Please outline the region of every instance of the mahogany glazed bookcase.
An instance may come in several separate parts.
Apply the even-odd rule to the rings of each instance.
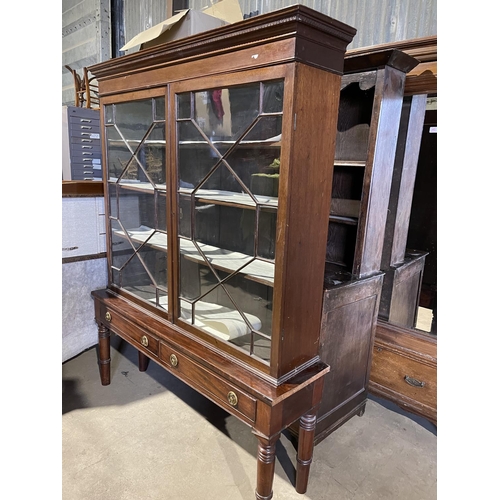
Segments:
[[[145,370],[151,359],[251,427],[258,440],[256,499],[271,499],[276,442],[283,430],[299,419],[296,490],[305,493],[313,450],[316,415],[329,367],[318,357],[323,284],[339,99],[345,51],[357,30],[303,6],[297,5],[100,63],[88,68],[99,82],[108,246],[108,287],[92,292],[99,339],[99,364],[102,385],[110,384],[110,335],[112,331],[138,349],[140,370]]]

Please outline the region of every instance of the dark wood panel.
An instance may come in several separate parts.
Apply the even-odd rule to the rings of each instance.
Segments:
[[[62,181],[62,197],[98,197],[104,195],[104,185],[102,181]]]
[[[282,246],[277,242],[278,251],[283,253],[283,266],[277,255],[276,266],[285,270],[280,308],[281,312],[281,328],[291,341],[284,343],[277,335],[273,341],[281,342],[278,378],[317,355],[317,349],[321,318],[321,303],[326,241],[330,207],[330,196],[332,183],[331,166],[334,160],[335,142],[316,133],[317,116],[322,115],[322,126],[327,130],[335,130],[337,122],[340,76],[297,63],[293,93],[296,112],[289,125],[290,151],[288,177],[280,181],[280,189],[287,189],[287,227],[277,228],[286,236]],[[300,273],[292,271],[305,265],[307,263],[308,280],[304,281]],[[329,89],[328,93],[310,93],[312,87]],[[286,312],[292,310],[298,313],[293,315]],[[314,200],[310,198],[309,193],[314,193]]]
[[[398,266],[404,262],[407,245],[409,223],[421,140],[426,106],[426,94],[404,98],[394,165],[385,235],[381,269],[386,270],[393,266]]]
[[[391,67],[387,67],[378,71],[383,73],[377,80],[374,103],[373,114],[376,118],[370,129],[370,135],[374,136],[370,141],[371,146],[368,152],[363,196],[361,201],[362,205],[358,229],[358,241],[354,263],[353,275],[357,277],[366,277],[380,270],[387,212],[397,139],[398,127],[394,125],[399,123],[403,97],[404,73]]]
[[[318,412],[317,441],[324,438],[361,408],[366,400],[375,332],[383,275],[379,275],[374,277],[355,281],[326,290],[323,299],[323,310],[320,343],[320,358],[330,366],[330,373],[326,376],[323,396]]]

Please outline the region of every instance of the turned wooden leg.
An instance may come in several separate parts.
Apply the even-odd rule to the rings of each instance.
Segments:
[[[298,442],[297,460],[296,491],[301,494],[305,493],[307,489],[310,467],[312,460],[314,441],[314,433],[316,425],[316,412],[301,416],[300,422]]]
[[[148,367],[150,359],[150,358],[140,351],[138,351],[139,367],[139,371],[142,372],[146,371]]]
[[[279,434],[270,439],[257,436],[258,441],[257,464],[257,485],[255,495],[257,500],[270,500],[273,495],[272,485],[273,485],[275,463],[276,443],[279,438]]]
[[[102,385],[109,385],[110,383],[110,330],[102,324],[98,328],[98,359],[100,376]]]

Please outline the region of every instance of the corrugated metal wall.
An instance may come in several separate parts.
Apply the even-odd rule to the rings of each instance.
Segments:
[[[72,75],[64,66],[68,65],[82,76],[81,68],[106,60],[110,58],[110,0],[62,0],[62,105],[74,105],[74,84]]]
[[[243,14],[248,14],[257,10],[261,14],[296,4],[301,4],[305,5],[356,28],[357,34],[347,49],[370,46],[384,43],[423,37],[437,34],[437,0],[292,0],[238,0]],[[209,0],[189,0],[189,6],[194,9],[199,10],[211,4]]]
[[[124,8],[124,30],[125,42],[129,41],[135,36],[141,32],[159,23],[167,18],[167,0],[123,0]],[[134,50],[126,52],[129,53],[134,52]]]

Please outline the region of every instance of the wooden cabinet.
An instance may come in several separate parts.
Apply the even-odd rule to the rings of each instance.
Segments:
[[[105,176],[109,281],[106,290],[94,290],[95,317],[99,327],[99,355],[102,384],[110,384],[110,331],[139,349],[139,370],[145,370],[150,358],[250,426],[258,440],[257,499],[271,499],[276,441],[283,429],[300,420],[296,488],[301,494],[306,491],[317,411],[328,368],[319,353],[324,255],[327,239],[341,76],[346,48],[356,30],[303,6],[294,6],[101,63],[89,68],[99,81]]]
[[[372,373],[370,383],[370,392],[396,403],[404,409],[422,416],[437,424],[437,343],[435,338],[405,328],[401,328],[383,321],[379,321],[374,346]]]
[[[436,293],[436,207],[437,37],[433,36],[348,52],[353,55],[370,54],[390,47],[403,51],[418,60],[419,64],[408,73],[405,84],[403,107],[392,183],[383,254],[382,265],[385,275],[375,339],[369,388],[370,392],[389,400],[410,411],[437,423],[437,357],[436,318],[437,314]],[[420,329],[420,322],[415,323],[418,306],[428,309],[432,314],[429,334]]]
[[[425,259],[427,253],[407,248],[408,232],[414,187],[426,107],[427,94],[405,97],[401,116],[393,175],[391,183],[391,190],[385,234],[381,268],[385,275],[379,314],[381,318],[395,325],[413,329],[416,325]]]
[[[318,443],[355,414],[363,415],[367,398],[374,339],[383,281],[381,265],[384,236],[406,75],[418,63],[414,58],[398,50],[386,49],[367,56],[363,55],[346,56],[341,87],[338,124],[326,252],[322,319],[320,339],[320,358],[332,368],[326,377],[324,395],[319,408],[315,439]]]

